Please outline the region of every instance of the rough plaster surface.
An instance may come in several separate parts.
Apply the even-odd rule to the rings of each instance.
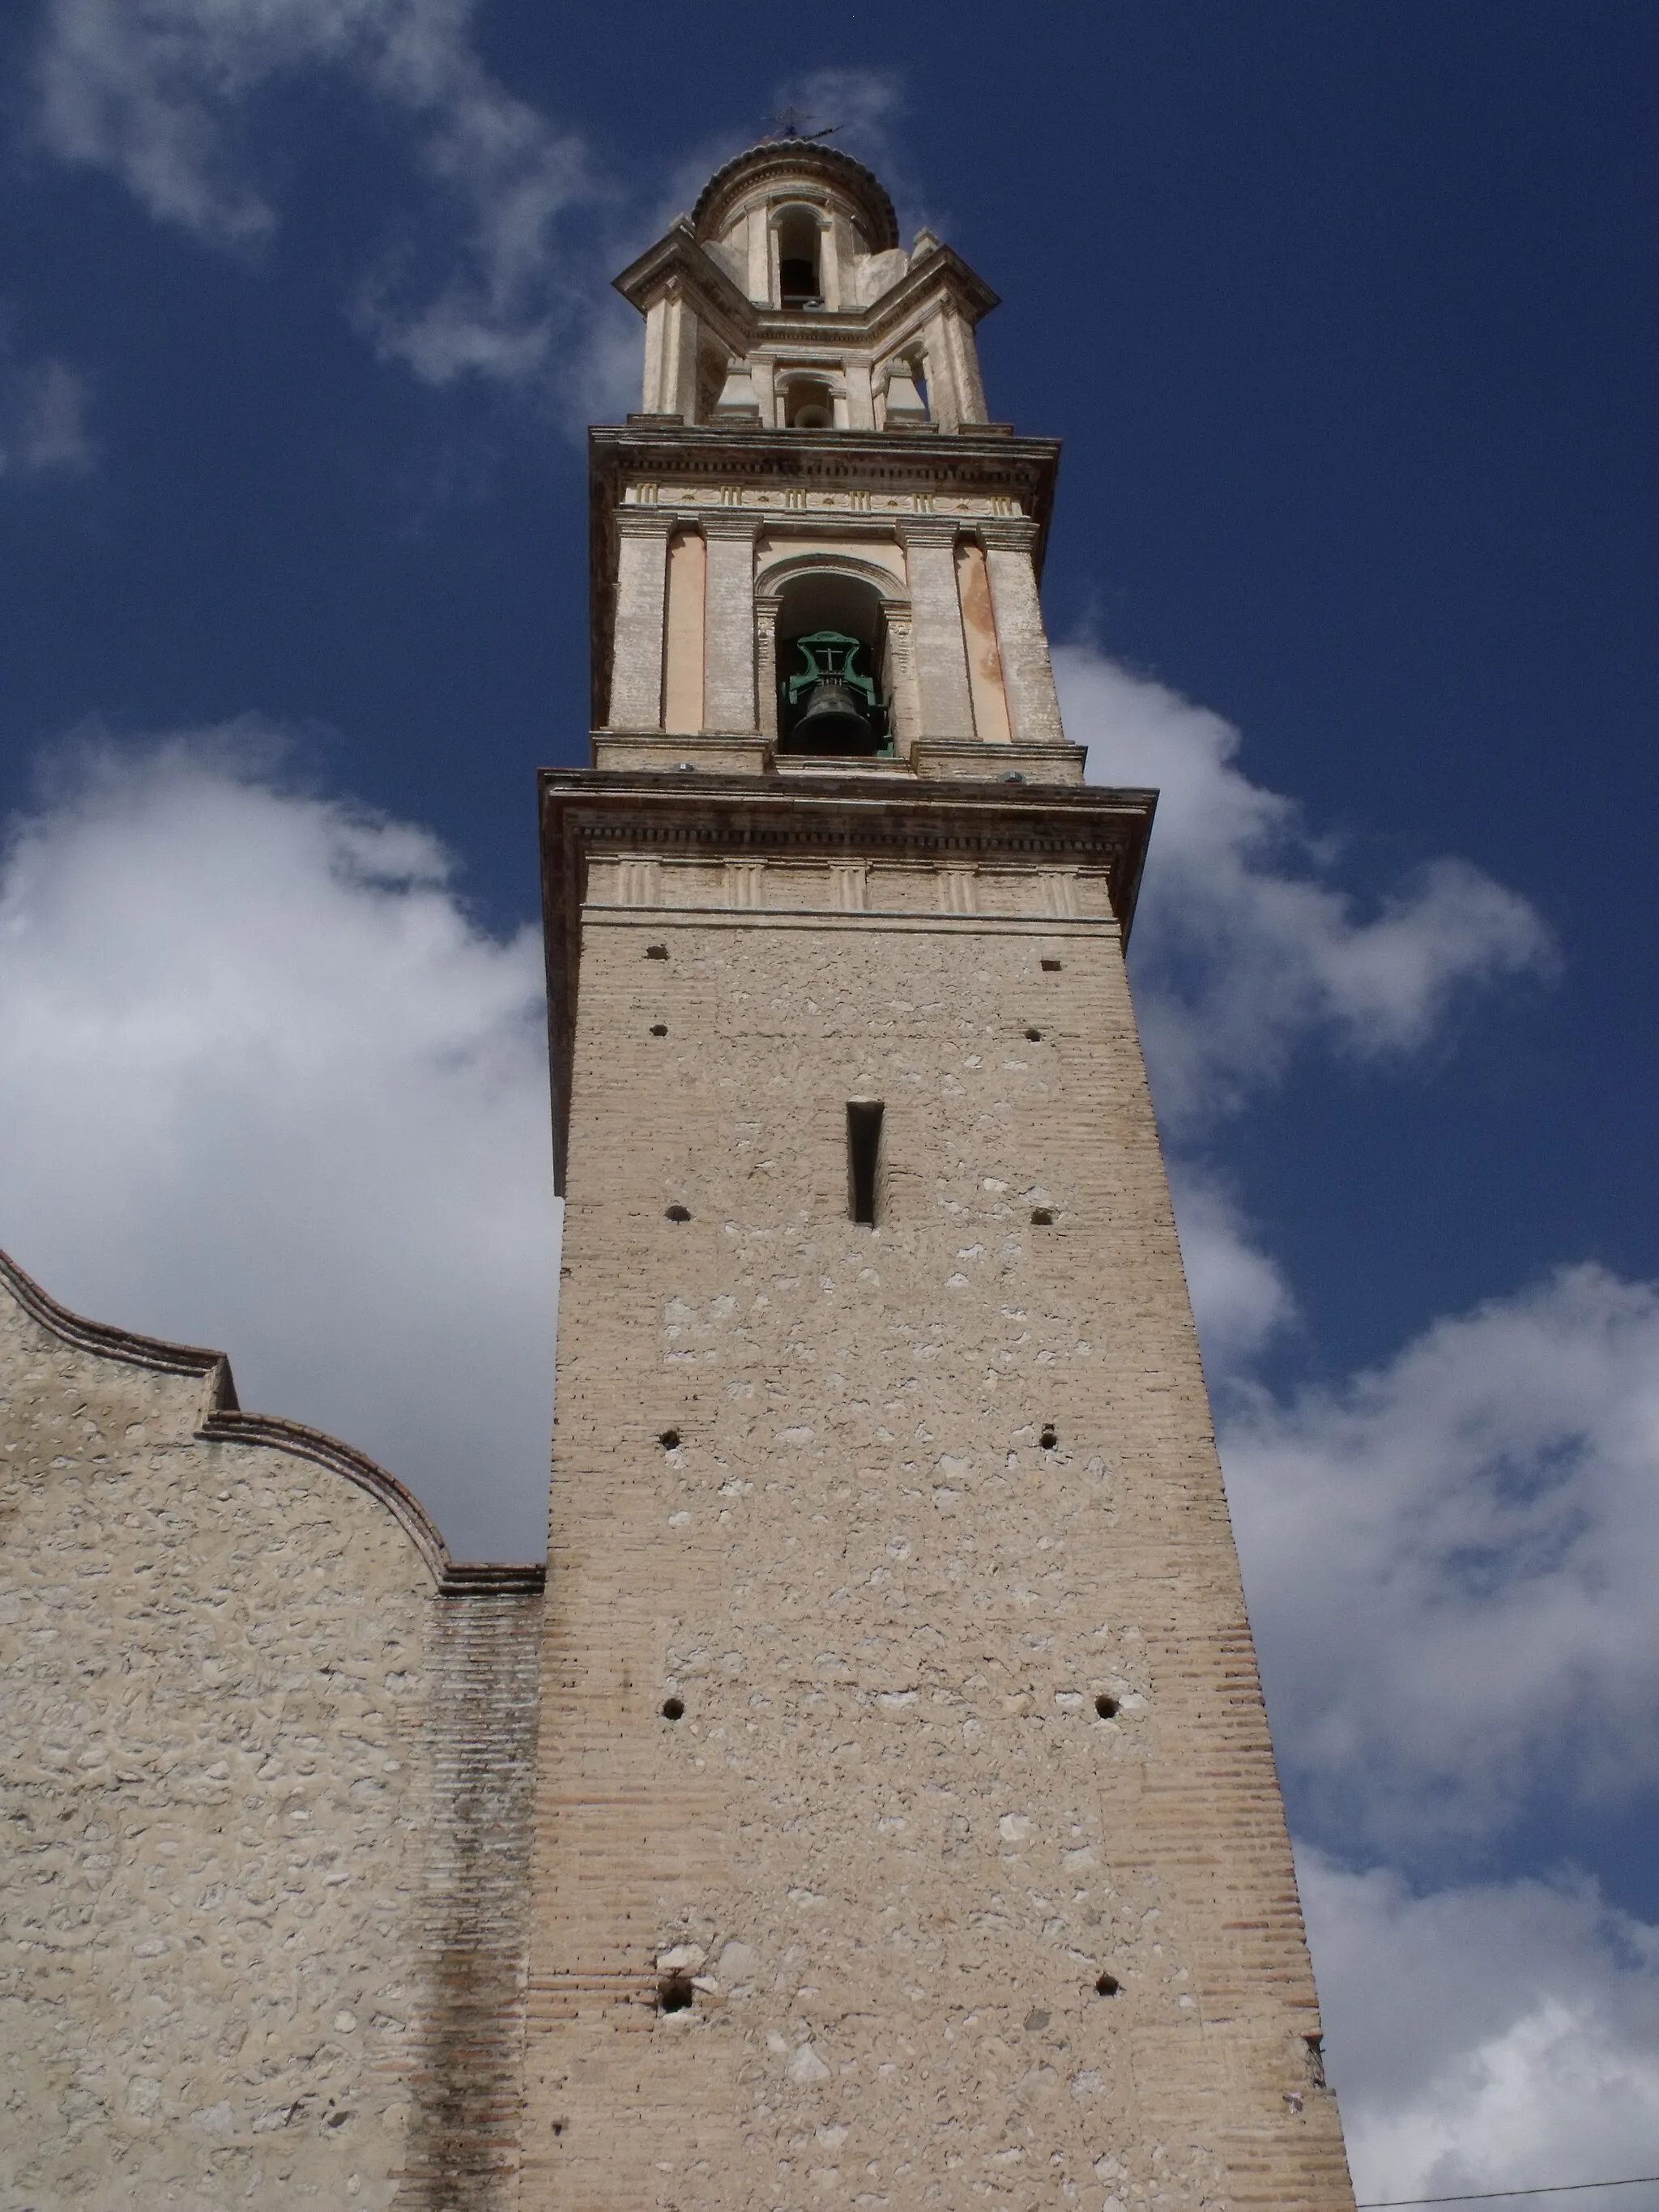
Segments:
[[[411,2118],[457,2015],[455,1954],[478,1918],[469,1893],[482,1858],[498,1906],[485,1987],[521,1973],[522,1816],[515,1844],[467,1809],[455,1781],[457,1738],[504,1778],[505,1824],[527,1727],[500,1682],[523,1681],[526,1636],[483,1701],[454,1677],[491,1613],[497,1647],[510,1593],[442,1597],[429,1560],[386,1504],[329,1466],[269,1445],[200,1436],[216,1374],[167,1372],[69,1341],[21,1304],[8,1280],[0,1289],[0,1763],[8,1840],[0,1873],[0,2204],[9,2208],[387,2206],[437,2124],[471,2141],[502,2083],[462,2082],[411,2136]],[[494,2063],[516,2094],[517,2045]],[[517,1851],[518,1886],[487,1864]],[[495,2202],[483,2191],[443,2196],[445,2204]],[[518,1595],[518,1620],[530,1627],[539,1607]]]
[[[597,2212],[809,2206],[1350,2206],[1334,2102],[1319,2082],[1314,1991],[1193,1329],[1114,922],[692,914],[588,908],[574,1053],[532,1911],[523,2206]],[[885,1102],[878,1226],[848,1219],[846,1103]],[[662,2010],[663,1984],[679,1974],[693,2001]]]

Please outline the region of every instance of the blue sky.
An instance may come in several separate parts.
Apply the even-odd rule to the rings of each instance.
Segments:
[[[586,757],[585,422],[632,404],[637,328],[607,281],[789,97],[803,100],[1004,295],[981,335],[994,413],[1066,441],[1045,592],[1069,719],[1096,775],[1165,788],[1134,963],[1362,2196],[1659,2171],[1659,1262],[1652,1206],[1655,963],[1647,826],[1656,813],[1659,16],[1649,4],[1152,4],[787,14],[770,7],[558,11],[501,0],[46,0],[8,15],[0,258],[0,1240],[57,1295],[106,1319],[228,1347],[247,1401],[339,1431],[415,1483],[463,1551],[526,1552],[539,1524],[556,1226],[547,1191],[531,772]],[[1659,2191],[1583,2201],[1651,2212]]]

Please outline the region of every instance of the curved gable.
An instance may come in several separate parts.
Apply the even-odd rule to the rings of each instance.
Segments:
[[[0,1289],[41,1330],[66,1347],[147,1377],[174,1376],[181,1386],[170,1391],[158,1381],[133,1392],[151,1408],[191,1427],[191,1432],[204,1440],[269,1447],[331,1469],[378,1501],[398,1522],[437,1583],[453,1571],[443,1536],[422,1505],[398,1480],[356,1449],[302,1424],[240,1410],[228,1355],[210,1349],[173,1344],[84,1317],[58,1304],[6,1254],[0,1249]],[[9,1330],[0,1356],[0,1396],[9,1401],[21,1385],[11,1371],[28,1353],[15,1330]],[[119,1379],[112,1375],[111,1388],[119,1393]]]
[[[400,1484],[360,1454],[300,1425],[240,1412],[224,1358],[83,1321],[0,1258],[0,1765],[9,1850],[0,1863],[0,2009],[17,2025],[5,2042],[15,2123],[8,2179],[33,2202],[386,2204],[431,2156],[423,2089],[457,2004],[483,1996],[495,2039],[476,2061],[477,2129],[487,2132],[513,2069],[541,1570],[454,1566],[432,1521]],[[460,1751],[478,1778],[481,1808],[453,1785]],[[467,2129],[465,2083],[441,2118]],[[474,1961],[466,1987],[442,1963],[460,1954]],[[471,1831],[489,1822],[488,1852]]]

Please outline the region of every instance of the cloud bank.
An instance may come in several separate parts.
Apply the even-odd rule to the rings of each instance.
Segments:
[[[581,131],[562,126],[507,89],[483,63],[472,34],[478,0],[47,0],[34,65],[35,133],[51,156],[112,177],[154,217],[215,248],[255,261],[280,226],[275,179],[291,161],[290,141],[276,125],[283,100],[319,83],[343,86],[366,105],[413,179],[398,233],[366,247],[349,306],[356,325],[379,353],[437,387],[471,377],[558,402],[571,416],[617,416],[630,404],[638,375],[635,319],[609,289],[613,270],[668,223],[741,141],[729,133],[711,140],[668,179],[612,173]],[[823,68],[780,91],[779,99],[839,125],[837,142],[876,160],[890,157],[897,81],[882,71]]]
[[[1434,1325],[1385,1366],[1281,1406],[1264,1400],[1228,1424],[1227,1464],[1241,1549],[1261,1619],[1262,1658],[1287,1750],[1346,1831],[1396,1851],[1442,1832],[1491,1834],[1542,1793],[1610,1802],[1659,1784],[1659,1291],[1581,1265],[1523,1292]]]
[[[1608,1906],[1591,1883],[1525,1881],[1414,1895],[1397,1875],[1379,1869],[1357,1875],[1315,1853],[1300,1850],[1298,1875],[1329,2032],[1328,2057],[1340,2090],[1350,2160],[1362,2199],[1533,2186],[1659,2172],[1659,1929]],[[1575,2197],[1598,2212],[1647,2212],[1654,2196],[1626,2190]]]
[[[1547,926],[1525,900],[1460,857],[1437,857],[1390,888],[1368,911],[1340,881],[1330,845],[1311,835],[1293,800],[1250,781],[1238,765],[1240,732],[1219,716],[1085,646],[1067,645],[1054,655],[1068,735],[1090,747],[1088,775],[1094,782],[1158,786],[1160,793],[1152,855],[1136,924],[1137,1000],[1162,1122],[1181,1137],[1200,1133],[1283,1076],[1292,1053],[1316,1042],[1362,1060],[1395,1059],[1425,1048],[1476,993],[1508,976],[1549,975],[1555,959]]]
[[[30,356],[21,348],[11,312],[0,301],[0,478],[27,478],[52,472],[82,474],[92,467],[96,455],[86,423],[88,393],[85,380],[61,359],[52,356]]]
[[[604,322],[587,237],[571,231],[611,197],[580,134],[557,128],[489,74],[470,39],[475,0],[268,0],[228,7],[216,0],[49,0],[36,63],[39,137],[52,155],[111,174],[159,222],[177,225],[206,244],[247,257],[268,242],[279,220],[268,177],[279,165],[261,136],[278,96],[320,75],[343,83],[395,121],[422,191],[408,234],[386,244],[356,299],[357,320],[381,352],[439,386],[471,373],[513,382],[543,377],[555,366],[579,370]]]
[[[90,748],[63,771],[46,805],[12,830],[0,872],[0,1239],[52,1295],[95,1317],[230,1351],[245,1406],[309,1421],[368,1450],[414,1487],[462,1555],[542,1556],[557,1258],[540,951],[532,931],[498,942],[470,920],[428,834],[286,786],[265,732],[246,725],[134,750]]]

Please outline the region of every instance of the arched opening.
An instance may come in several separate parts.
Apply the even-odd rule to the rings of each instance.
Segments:
[[[795,379],[787,386],[784,394],[784,416],[786,427],[811,430],[835,428],[835,398],[828,384],[815,379]]]
[[[781,596],[777,634],[779,750],[785,754],[855,757],[890,755],[885,625],[880,596],[873,584],[832,571],[811,571],[790,580]]]
[[[885,428],[924,427],[930,421],[923,361],[919,357],[896,359],[890,367],[885,386],[883,419]]]
[[[797,206],[783,209],[777,220],[780,302],[785,309],[823,306],[820,258],[821,233],[816,212],[809,207]]]

